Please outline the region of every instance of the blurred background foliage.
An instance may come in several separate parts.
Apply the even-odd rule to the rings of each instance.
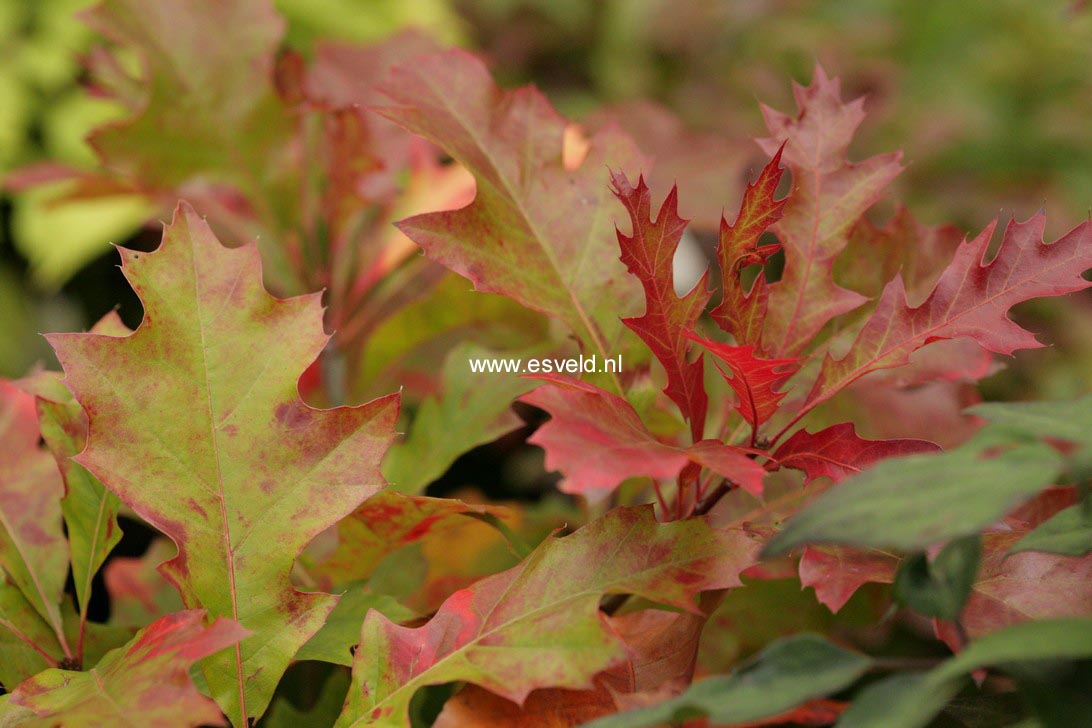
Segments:
[[[695,217],[734,205],[743,179],[763,161],[750,139],[763,131],[759,102],[781,109],[792,108],[790,78],[806,84],[817,61],[842,78],[846,96],[867,95],[868,116],[854,150],[856,157],[902,148],[909,164],[894,193],[926,224],[949,222],[974,233],[998,215],[1025,218],[1045,205],[1049,237],[1056,237],[1087,216],[1092,200],[1092,10],[1074,0],[969,0],[965,2],[874,0],[769,0],[276,0],[287,25],[285,43],[308,58],[319,38],[371,43],[410,26],[422,28],[442,43],[462,45],[485,55],[504,86],[535,82],[567,114],[594,127],[607,107],[657,158],[660,183],[678,178],[683,204],[693,199]],[[49,355],[37,331],[83,329],[127,295],[108,242],[124,244],[139,236],[154,212],[141,197],[121,195],[50,206],[59,190],[48,185],[17,192],[7,188],[0,200],[0,375],[18,376]],[[75,16],[89,0],[0,0],[0,175],[31,163],[54,162],[93,170],[97,160],[83,139],[92,129],[126,114],[117,103],[87,93],[84,60],[97,43],[96,35]],[[1017,313],[1056,347],[1024,354],[1004,373],[983,383],[987,396],[1064,398],[1092,388],[1092,318],[1087,295],[1058,304],[1024,306]],[[724,159],[710,165],[709,149],[717,149]]]

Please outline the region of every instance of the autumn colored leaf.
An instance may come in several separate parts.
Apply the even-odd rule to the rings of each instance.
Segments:
[[[381,560],[398,549],[426,538],[441,538],[468,519],[468,514],[490,515],[500,518],[510,517],[512,512],[501,506],[473,505],[454,499],[404,495],[391,490],[383,490],[370,498],[337,524],[337,547],[308,566],[308,573],[329,588],[355,580],[366,579]]]
[[[684,448],[662,442],[651,434],[628,402],[591,384],[560,375],[536,375],[547,384],[521,397],[521,401],[540,407],[552,415],[552,419],[541,426],[528,440],[546,450],[546,468],[563,472],[565,478],[559,486],[563,491],[601,498],[627,478],[644,476],[659,479],[674,479],[688,462],[708,468],[753,493],[761,493],[764,470],[742,450],[711,440],[704,440]]]
[[[1032,498],[1055,479],[1063,466],[1057,453],[1038,442],[1011,447],[1002,458],[983,458],[980,444],[940,454],[919,454],[887,460],[834,486],[790,519],[768,543],[764,552],[767,557],[783,554],[805,544],[839,544],[917,550],[958,537],[972,535],[995,522],[1016,505]]]
[[[897,276],[902,278],[909,302],[919,303],[927,297],[942,273],[948,267],[964,238],[963,232],[953,225],[926,226],[920,223],[906,206],[901,205],[891,219],[881,228],[864,216],[850,232],[847,246],[835,265],[835,277],[848,287],[871,298],[878,297],[888,283]]]
[[[676,404],[689,424],[693,441],[702,440],[708,403],[703,378],[703,358],[688,361],[689,344],[685,332],[696,324],[711,295],[705,273],[690,291],[681,297],[675,293],[673,260],[688,221],[678,217],[678,187],[673,187],[653,221],[651,194],[642,176],[634,188],[622,172],[613,172],[611,178],[614,194],[628,211],[632,232],[628,237],[619,230],[617,234],[622,260],[629,272],[641,282],[645,294],[646,310],[642,316],[623,319],[624,323],[643,340],[667,372],[667,386],[664,391]]]
[[[901,170],[900,153],[875,156],[853,164],[845,157],[855,132],[864,117],[863,99],[842,103],[839,79],[830,79],[821,67],[816,67],[811,87],[793,86],[799,114],[795,119],[763,105],[762,110],[771,136],[758,142],[767,154],[774,155],[784,144],[783,161],[793,175],[793,188],[782,217],[773,228],[785,249],[785,265],[781,279],[769,287],[769,297],[762,338],[763,354],[775,358],[796,357],[831,319],[864,304],[864,296],[836,285],[833,274],[834,261],[847,245],[849,233]]]
[[[62,529],[61,498],[63,494],[63,484],[55,462],[48,452],[39,447],[39,430],[34,397],[7,381],[0,380],[0,483],[0,567],[29,605],[48,625],[63,652],[51,658],[75,659],[76,653],[66,640],[60,606],[68,568],[68,549]],[[9,612],[0,610],[0,627],[19,637],[24,632],[9,619]]]
[[[707,716],[719,725],[753,724],[762,719],[781,715],[809,701],[845,689],[863,675],[872,662],[866,656],[844,649],[814,634],[801,634],[781,640],[769,646],[753,660],[731,675],[711,677],[694,683],[682,695],[649,707],[600,719],[589,724],[589,728],[636,728],[677,722],[690,717]]]
[[[788,198],[774,199],[783,171],[780,160],[785,146],[781,146],[761,172],[758,178],[747,186],[735,222],[729,225],[723,216],[721,220],[717,256],[722,278],[722,301],[709,313],[721,329],[731,334],[740,346],[760,346],[768,299],[768,289],[764,275],[758,274],[749,290],[745,290],[741,276],[743,269],[753,265],[765,265],[770,256],[782,249],[780,244],[758,245],[763,234],[782,217]]]
[[[992,225],[976,238],[961,245],[929,295],[919,306],[909,306],[902,277],[896,277],[886,286],[876,308],[845,355],[838,360],[828,355],[806,404],[813,408],[868,372],[904,364],[912,352],[933,341],[968,337],[989,351],[1007,355],[1016,350],[1041,346],[1034,336],[1007,317],[1008,310],[1017,303],[1044,296],[1058,296],[1092,286],[1081,274],[1092,266],[1092,222],[1083,223],[1051,245],[1042,243],[1045,217],[1040,214],[1023,223],[1010,220],[997,254],[989,261],[985,260],[993,230]]]
[[[751,563],[755,544],[739,530],[712,530],[703,518],[657,524],[651,506],[633,508],[618,508],[565,538],[548,540],[516,567],[487,578],[451,596],[427,625],[414,629],[396,626],[372,612],[364,621],[361,644],[355,653],[352,688],[338,725],[408,725],[407,709],[414,692],[424,685],[458,681],[469,681],[518,704],[535,688],[591,689],[594,675],[625,659],[626,651],[618,637],[606,628],[597,607],[604,594],[634,593],[686,611],[698,612],[693,599],[699,591],[739,586],[738,573]]]
[[[93,334],[63,334],[48,336],[66,372],[66,383],[89,416],[88,447],[76,459],[146,521],[171,537],[179,554],[160,569],[177,586],[187,607],[201,607],[239,622],[254,635],[232,650],[201,663],[212,693],[236,725],[262,713],[282,672],[299,647],[316,632],[337,601],[335,596],[297,593],[288,579],[293,560],[314,536],[340,519],[384,485],[378,463],[392,438],[398,400],[396,395],[359,406],[316,411],[300,401],[295,380],[326,344],[317,294],[279,301],[264,291],[258,250],[252,245],[230,250],[223,247],[189,205],[181,204],[155,253],[122,250],[123,270],[144,304],[144,321],[132,335],[122,338]]]
[[[73,580],[79,605],[81,626],[86,622],[93,578],[122,536],[116,517],[121,502],[81,465],[72,460],[86,445],[88,422],[82,408],[53,372],[41,371],[19,383],[23,389],[35,394],[42,438],[54,456],[65,483],[65,493],[61,502],[70,552]],[[105,335],[124,336],[131,332],[113,311],[92,328],[92,332]],[[82,627],[81,643],[76,646],[77,658],[82,658]]]
[[[801,584],[805,587],[812,587],[818,600],[833,612],[838,612],[861,586],[867,583],[892,583],[901,558],[879,550],[826,545],[828,546],[806,546],[799,562],[799,573]]]
[[[192,610],[166,616],[143,629],[125,646],[109,653],[94,667],[85,672],[50,669],[22,683],[13,690],[9,705],[23,709],[19,726],[46,726],[63,725],[69,727],[130,724],[137,715],[141,722],[164,726],[223,725],[221,712],[214,702],[199,693],[192,682],[188,670],[195,662],[227,648],[247,635],[247,631],[229,620],[218,619],[208,626],[203,625],[204,611]]]
[[[772,457],[781,466],[800,470],[805,473],[805,485],[818,477],[828,477],[836,483],[885,459],[915,454],[937,452],[941,449],[933,443],[922,440],[903,439],[889,440],[867,440],[857,436],[853,423],[841,423],[812,434],[802,429],[795,433],[777,448]]]
[[[170,539],[156,538],[149,546],[145,553],[139,557],[116,556],[107,563],[103,571],[103,579],[110,598],[110,623],[137,627],[148,624],[161,617],[184,608],[177,590],[157,568],[174,556],[176,549]]]
[[[698,343],[729,368],[730,374],[717,363],[717,368],[739,398],[735,408],[751,426],[754,434],[777,410],[787,392],[778,391],[778,387],[798,370],[797,359],[764,359],[756,356],[754,345],[732,345],[712,341],[691,332],[686,332],[686,337]]]
[[[402,221],[398,226],[434,260],[471,280],[478,290],[503,294],[530,308],[558,318],[570,328],[587,351],[605,359],[616,355],[623,329],[617,312],[638,309],[642,291],[618,262],[610,211],[614,202],[602,178],[604,165],[627,170],[638,165],[638,156],[631,141],[616,130],[604,130],[591,138],[588,152],[580,164],[565,165],[564,142],[567,125],[540,92],[530,87],[503,93],[494,84],[483,64],[462,50],[422,57],[396,68],[380,88],[392,101],[377,112],[440,146],[475,175],[477,194],[472,204],[459,210],[421,215]]]
[[[961,616],[961,621],[967,633],[974,638],[1017,623],[1035,619],[1085,616],[1092,601],[1092,556],[1075,557],[1034,551],[1011,553],[1012,546],[1062,508],[1074,503],[1075,495],[1069,488],[1047,490],[1005,517],[999,527],[987,531],[982,537],[982,555],[977,574]],[[937,634],[956,650],[962,645],[952,625],[941,622],[938,626]]]

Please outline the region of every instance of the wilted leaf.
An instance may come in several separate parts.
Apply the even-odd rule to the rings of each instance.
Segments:
[[[295,592],[288,578],[293,561],[306,543],[384,485],[377,464],[393,436],[397,395],[359,406],[316,411],[300,401],[296,389],[297,377],[325,346],[318,295],[277,301],[263,289],[258,250],[252,245],[228,251],[189,206],[181,204],[157,251],[149,254],[121,249],[124,270],[146,309],[141,327],[125,339],[87,333],[49,336],[65,369],[67,384],[90,417],[88,448],[76,459],[145,520],[171,537],[180,553],[160,569],[178,587],[188,608],[202,606],[215,615],[232,617],[254,634],[230,654],[220,655],[201,664],[214,695],[237,725],[262,713],[283,670],[300,646],[316,632],[337,601],[333,596]]]
[[[354,683],[338,725],[407,725],[407,708],[415,691],[425,685],[464,680],[519,703],[534,689],[549,687],[584,689],[592,687],[593,676],[626,658],[621,640],[605,629],[598,605],[604,594],[631,593],[688,611],[697,611],[693,598],[699,591],[739,586],[738,572],[751,563],[754,544],[738,530],[713,530],[701,519],[657,524],[651,507],[617,509],[565,538],[548,540],[517,567],[482,580],[450,597],[427,625],[416,629],[398,627],[373,612],[364,622],[361,644],[354,657]]]
[[[31,711],[34,718],[27,716],[21,726],[63,726],[71,728],[131,723],[135,717],[158,726],[177,726],[222,725],[222,716],[215,703],[197,692],[187,672],[191,665],[236,643],[249,633],[230,620],[218,619],[209,626],[203,626],[204,611],[192,610],[166,616],[140,631],[126,646],[108,653],[96,666],[85,672],[50,669],[22,683],[13,691],[10,703]]]

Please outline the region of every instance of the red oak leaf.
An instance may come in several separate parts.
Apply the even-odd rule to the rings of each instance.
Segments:
[[[901,558],[875,549],[826,545],[806,547],[799,563],[799,575],[802,586],[814,588],[818,601],[826,606],[833,612],[839,611],[865,582],[892,583]]]
[[[48,336],[66,373],[66,382],[90,420],[87,447],[76,459],[146,521],[172,538],[179,553],[159,569],[179,590],[187,607],[203,607],[213,615],[231,617],[254,634],[231,650],[201,663],[213,696],[237,725],[261,714],[294,654],[320,627],[338,600],[333,595],[297,592],[288,579],[294,560],[307,543],[384,486],[378,465],[393,436],[399,396],[393,395],[359,406],[316,411],[299,399],[296,380],[327,344],[318,294],[279,301],[264,290],[259,253],[254,245],[225,249],[193,209],[183,202],[165,231],[160,248],[150,254],[121,248],[123,271],[143,302],[145,316],[132,335],[66,334]]]
[[[927,298],[914,308],[908,302],[903,279],[897,275],[885,288],[876,308],[845,355],[838,360],[828,355],[806,404],[810,408],[826,400],[868,372],[903,365],[914,351],[934,341],[967,337],[989,351],[1001,354],[1041,346],[1034,336],[1007,317],[1008,310],[1017,303],[1038,297],[1063,295],[1092,285],[1081,276],[1092,264],[1092,222],[1083,223],[1051,245],[1043,244],[1044,216],[1040,214],[1023,223],[1009,222],[1001,246],[991,261],[985,261],[994,225],[972,240],[963,243]]]
[[[782,176],[781,160],[784,144],[763,169],[758,178],[746,188],[735,222],[730,226],[722,216],[717,256],[722,276],[722,301],[709,313],[716,323],[743,345],[759,345],[768,302],[768,289],[764,275],[758,274],[749,291],[745,290],[741,278],[742,269],[752,265],[765,265],[769,257],[781,249],[781,244],[758,246],[761,236],[782,217],[787,198],[775,200],[774,196]]]
[[[774,452],[773,459],[782,466],[800,470],[805,473],[805,484],[824,476],[838,482],[884,459],[913,454],[939,451],[940,447],[932,442],[909,439],[883,440],[866,440],[857,436],[853,423],[841,423],[812,434],[804,430],[797,431]]]
[[[634,188],[623,173],[612,173],[611,179],[615,195],[622,202],[630,216],[632,231],[630,237],[617,230],[622,260],[630,272],[640,280],[645,292],[646,310],[641,317],[622,319],[645,343],[667,371],[667,386],[664,391],[677,405],[690,426],[694,441],[702,439],[708,402],[703,380],[703,360],[688,361],[689,346],[685,330],[695,325],[711,295],[707,287],[707,273],[703,275],[691,291],[682,297],[676,295],[673,276],[673,264],[676,251],[688,221],[679,217],[677,211],[677,187],[673,187],[653,221],[651,217],[651,194],[642,176]]]
[[[11,704],[25,709],[30,713],[23,724],[80,726],[132,724],[136,716],[142,724],[175,727],[223,724],[221,713],[215,703],[197,691],[188,672],[194,663],[226,648],[247,636],[248,632],[236,623],[220,618],[208,626],[203,626],[204,610],[192,610],[167,615],[140,631],[127,645],[107,653],[95,667],[85,672],[49,669],[19,684],[12,693]]]
[[[408,726],[407,709],[416,690],[426,685],[458,681],[471,682],[519,704],[536,688],[592,689],[595,675],[627,660],[626,646],[598,609],[604,594],[634,593],[700,616],[694,597],[701,591],[739,586],[739,572],[753,562],[756,545],[739,529],[712,529],[704,518],[657,524],[651,507],[617,508],[567,537],[548,539],[520,564],[453,594],[427,624],[416,629],[397,626],[373,610],[363,622],[361,645],[355,652],[352,685],[338,726],[349,726],[359,719]]]
[[[660,441],[647,429],[635,410],[626,400],[587,383],[560,375],[539,375],[534,377],[549,383],[523,396],[520,401],[540,407],[553,416],[527,440],[546,450],[546,468],[563,472],[565,478],[560,485],[562,491],[602,498],[624,480],[631,477],[675,478],[687,463],[694,463],[710,469],[753,493],[760,493],[763,468],[746,455],[746,451],[711,440],[703,440],[686,449]]]
[[[569,327],[585,349],[604,359],[615,356],[626,330],[616,312],[637,309],[642,291],[618,262],[614,229],[607,211],[614,202],[601,176],[604,164],[629,170],[641,162],[632,141],[614,127],[592,136],[585,157],[577,164],[566,164],[566,122],[537,89],[528,87],[505,93],[495,86],[484,64],[463,50],[421,57],[393,69],[388,80],[378,88],[391,99],[391,105],[377,108],[379,114],[440,146],[474,175],[477,189],[473,203],[460,209],[414,216],[399,223],[399,228],[418,244],[431,259],[473,281],[475,289],[505,295],[527,307],[559,319]]]
[[[730,375],[717,363],[717,368],[738,396],[737,410],[752,427],[753,435],[776,412],[786,392],[777,391],[777,387],[800,368],[795,364],[801,359],[763,359],[755,356],[755,345],[735,346],[711,341],[689,331],[684,334],[692,340],[700,344],[731,370]]]
[[[835,259],[847,244],[849,232],[902,169],[899,153],[875,156],[858,163],[849,163],[846,158],[848,147],[864,115],[862,98],[846,104],[841,101],[839,80],[830,78],[817,66],[811,87],[793,86],[799,114],[795,119],[764,106],[762,110],[771,136],[758,143],[771,156],[784,144],[784,162],[792,172],[794,187],[782,217],[773,228],[785,248],[785,267],[781,280],[769,287],[769,300],[762,337],[764,354],[777,358],[798,355],[831,319],[861,305],[866,300],[860,294],[837,286],[832,273]]]

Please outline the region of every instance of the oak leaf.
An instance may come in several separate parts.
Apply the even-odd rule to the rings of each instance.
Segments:
[[[452,595],[426,625],[415,629],[397,626],[372,611],[364,621],[361,644],[355,653],[352,686],[339,725],[408,725],[407,708],[418,687],[465,679],[513,702],[520,703],[536,688],[590,689],[595,675],[626,659],[625,645],[606,625],[598,607],[604,594],[633,593],[699,615],[694,599],[699,591],[739,586],[739,572],[752,563],[756,545],[739,529],[712,529],[703,518],[657,524],[651,506],[616,509],[565,538],[547,540],[516,567],[482,580]]]
[[[144,304],[144,321],[132,335],[120,338],[95,334],[64,334],[48,336],[66,372],[66,382],[88,415],[90,432],[86,449],[76,459],[146,521],[172,538],[179,554],[159,568],[180,591],[185,605],[237,621],[254,634],[231,651],[201,663],[213,695],[236,725],[261,714],[294,652],[316,632],[337,601],[332,595],[297,593],[288,579],[294,558],[315,535],[334,523],[383,486],[378,464],[393,436],[399,398],[395,394],[360,406],[318,411],[301,402],[296,390],[297,378],[327,343],[318,294],[278,301],[264,290],[258,251],[253,244],[230,250],[221,245],[191,207],[181,203],[158,251],[147,253],[121,249],[123,271]]]

